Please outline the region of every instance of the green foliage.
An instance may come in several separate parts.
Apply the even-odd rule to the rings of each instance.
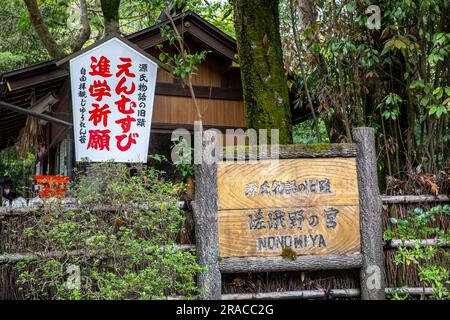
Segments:
[[[193,154],[194,149],[188,146],[187,139],[182,138],[177,141],[173,141],[172,149],[175,149],[178,155],[178,160],[174,162],[175,167],[176,165],[176,170],[180,173],[183,178],[186,178],[194,175]]]
[[[397,251],[394,260],[397,265],[401,264],[410,265],[412,264],[417,265],[419,278],[422,283],[426,286],[431,286],[433,289],[433,297],[437,299],[448,299],[450,295],[448,288],[450,278],[450,274],[446,266],[439,263],[433,263],[433,258],[439,254],[448,260],[448,252],[444,249],[438,246],[427,246],[416,241],[412,247],[400,246]],[[389,219],[392,225],[385,232],[384,236],[385,240],[400,239],[403,243],[408,240],[434,239],[438,239],[438,243],[448,243],[450,240],[450,231],[446,231],[438,227],[431,227],[430,223],[436,220],[436,217],[440,215],[446,217],[450,217],[450,205],[438,205],[426,211],[420,208],[417,208],[409,212],[410,216],[406,220],[393,218]],[[401,296],[393,295],[395,299]]]
[[[0,150],[0,177],[5,176],[10,177],[13,182],[12,189],[20,196],[26,196],[28,189],[33,182],[32,174],[34,171],[35,159],[35,155],[31,152],[25,155],[25,157],[20,157],[15,147],[11,147]]]
[[[395,120],[398,118],[400,111],[399,107],[403,101],[401,97],[395,93],[391,93],[383,99],[382,103],[381,103],[376,107],[380,108],[382,112],[382,116],[386,119],[390,119]]]
[[[447,23],[448,1],[431,0],[421,1],[379,1],[375,4],[369,0],[319,1],[304,0],[300,9],[296,1],[292,1],[295,10],[300,10],[302,19],[296,16],[301,50],[297,50],[292,35],[292,25],[289,13],[290,0],[280,1],[280,15],[285,65],[290,74],[290,83],[300,92],[298,105],[307,113],[305,106],[307,101],[306,89],[299,65],[305,65],[306,80],[317,116],[324,120],[331,142],[351,141],[351,127],[370,126],[377,130],[380,176],[393,175],[401,179],[411,176],[405,173],[420,164],[425,171],[436,173],[447,166],[450,149],[449,109],[450,105],[449,60],[450,44]],[[373,3],[381,9],[381,30],[370,29],[366,24],[371,16],[365,10]]]
[[[33,29],[23,0],[4,0],[0,8],[0,73],[51,59]],[[70,53],[70,45],[74,40],[81,25],[78,0],[38,0],[38,4],[46,25],[53,37],[66,53]],[[131,1],[121,1],[119,9],[119,23],[121,31],[125,35],[138,31],[155,24],[160,13],[166,7],[166,1],[162,0],[149,1],[145,0],[135,0]],[[185,10],[191,10],[199,14],[226,33],[234,36],[234,30],[232,22],[232,7],[230,3],[221,1],[191,0],[193,1],[184,1]],[[91,39],[84,45],[86,46],[101,38],[104,34],[103,15],[99,0],[87,0],[88,12],[91,30]]]
[[[26,298],[33,299],[153,299],[181,295],[187,298],[195,298],[199,293],[195,283],[196,274],[203,270],[196,262],[195,252],[191,251],[176,250],[175,244],[184,222],[183,212],[177,207],[179,185],[162,180],[160,172],[154,169],[141,167],[134,168],[132,176],[126,164],[101,163],[91,165],[87,175],[77,174],[77,182],[69,192],[69,196],[76,198],[80,203],[80,210],[75,210],[59,205],[41,208],[42,214],[36,216],[34,223],[24,231],[23,237],[24,241],[39,243],[40,250],[56,252],[58,254],[34,260],[23,261],[14,265],[19,272],[18,283]],[[80,269],[79,279],[70,272],[73,267]]]
[[[170,46],[177,48],[177,52],[171,53],[165,52],[162,45],[157,46],[160,50],[159,59],[171,71],[174,76],[178,77],[187,82],[195,73],[198,69],[198,65],[206,58],[207,51],[202,51],[191,54],[184,44],[183,36],[175,32],[170,25],[166,24],[161,27],[160,31],[163,38],[168,40]]]
[[[314,124],[311,118],[305,121],[294,125],[292,129],[293,141],[294,144],[303,144],[318,143],[316,134],[314,132]],[[329,141],[327,129],[323,120],[319,119],[319,128],[322,139],[322,142],[328,143]]]
[[[218,0],[182,0],[186,5],[185,10],[190,10],[197,13],[209,22],[220,29],[222,31],[232,37],[235,37],[235,33],[233,21],[233,8],[230,1]]]
[[[386,296],[390,299],[393,300],[401,301],[402,300],[408,300],[410,297],[410,295],[405,286],[401,288],[392,288],[388,291]]]

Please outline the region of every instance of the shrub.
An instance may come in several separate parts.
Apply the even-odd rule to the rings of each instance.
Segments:
[[[70,187],[67,195],[78,200],[80,204],[78,209],[55,204],[48,204],[40,209],[41,214],[36,215],[34,225],[25,229],[23,236],[25,241],[38,243],[45,255],[39,259],[29,259],[15,265],[19,272],[18,283],[26,298],[39,299],[150,299],[181,295],[187,298],[195,298],[199,293],[195,283],[196,274],[202,270],[197,263],[193,251],[176,250],[176,240],[184,221],[184,213],[178,207],[180,185],[165,181],[161,176],[161,172],[151,168],[138,167],[133,169],[131,175],[129,168],[123,164],[104,163],[91,165],[86,175],[77,173],[77,183]]]
[[[446,299],[450,298],[450,293],[448,287],[449,283],[449,270],[444,264],[439,262],[433,263],[434,259],[437,255],[442,255],[447,262],[448,260],[448,252],[443,248],[439,246],[428,246],[416,241],[412,247],[400,246],[397,250],[394,261],[397,265],[402,264],[410,265],[415,264],[418,269],[418,276],[423,285],[432,287],[433,293],[432,297],[436,299]],[[438,205],[426,211],[420,208],[409,211],[409,216],[405,220],[393,218],[390,219],[391,224],[396,227],[387,229],[384,236],[386,240],[399,239],[404,243],[408,240],[419,240],[436,238],[439,245],[441,242],[448,243],[450,240],[450,232],[430,225],[438,215],[450,216],[450,205]],[[390,295],[394,299],[406,299],[408,296],[404,290],[397,290]]]

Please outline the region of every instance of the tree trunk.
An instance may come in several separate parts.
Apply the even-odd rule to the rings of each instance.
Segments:
[[[279,138],[280,144],[291,142],[291,119],[289,95],[286,76],[284,70],[279,27],[279,18],[278,1],[250,0],[233,0],[235,25],[238,45],[239,58],[242,80],[247,122],[249,128],[262,129],[279,129],[280,134]]]
[[[120,0],[101,0],[101,6],[103,14],[104,19],[105,35],[116,34],[120,34],[119,23],[119,14]]]
[[[24,0],[28,11],[31,23],[39,38],[50,56],[56,60],[63,58],[66,54],[61,47],[55,40],[50,33],[45,23],[42,15],[40,11],[36,0]],[[82,28],[74,41],[71,45],[72,52],[75,52],[81,49],[85,42],[89,40],[91,33],[89,22],[86,0],[79,0],[79,4],[81,12],[81,20]]]

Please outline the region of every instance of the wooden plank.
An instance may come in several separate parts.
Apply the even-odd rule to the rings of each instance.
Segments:
[[[284,247],[289,247],[299,255],[320,255],[335,254],[340,255],[360,253],[359,216],[359,206],[320,206],[318,207],[304,207],[282,208],[263,210],[254,209],[246,210],[223,210],[218,213],[220,257],[280,256]],[[332,212],[332,217],[326,218],[326,212]],[[262,219],[257,219],[257,214],[262,214]],[[277,216],[282,218],[276,220]]]
[[[353,255],[343,256],[336,255],[320,256],[300,256],[294,260],[290,260],[279,257],[258,257],[236,258],[222,258],[220,262],[220,269],[222,273],[235,273],[258,272],[276,272],[299,271],[332,270],[355,269],[362,267],[362,255],[358,254]]]
[[[346,206],[358,205],[359,200],[357,184],[356,165],[356,158],[318,158],[314,159],[282,159],[277,161],[271,160],[260,160],[256,163],[234,162],[218,162],[218,204],[219,210],[232,209],[241,209],[310,206],[318,205],[327,206],[348,205]],[[281,185],[282,191],[273,191],[272,186]],[[270,194],[264,193],[264,188],[269,184]]]
[[[44,82],[50,82],[54,80],[62,79],[68,76],[69,72],[64,69],[54,69],[54,70],[41,73],[37,74],[37,75],[17,80],[7,81],[11,91],[15,91],[34,86],[38,85]]]

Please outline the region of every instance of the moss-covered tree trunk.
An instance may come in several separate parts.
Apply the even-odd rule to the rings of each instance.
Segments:
[[[105,35],[116,34],[120,34],[119,23],[119,14],[120,0],[101,0],[101,6],[104,18]]]
[[[286,76],[284,70],[279,27],[279,17],[278,0],[233,0],[235,24],[244,97],[247,121],[248,127],[258,129],[267,128],[280,130],[280,143],[287,143],[291,141],[291,120],[289,96]]]

